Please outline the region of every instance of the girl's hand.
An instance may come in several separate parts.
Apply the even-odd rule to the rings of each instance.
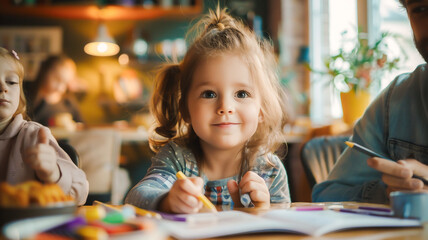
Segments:
[[[175,183],[174,183],[166,197],[161,201],[160,206],[160,210],[165,212],[180,213],[197,213],[201,209],[203,205],[201,201],[197,197],[202,194],[203,182],[202,178],[198,177],[190,177],[186,179],[177,179]]]
[[[421,180],[411,177],[415,174],[427,178],[428,176],[428,166],[414,159],[410,159],[400,160],[395,162],[388,160],[374,157],[367,160],[368,165],[373,168],[383,173],[382,180],[387,186],[386,190],[389,197],[389,192],[396,191],[428,191],[428,186],[425,186]]]
[[[47,135],[46,130],[41,128],[38,133],[38,140],[35,146],[31,147],[26,150],[24,158],[24,162],[34,169],[38,178],[42,181],[48,183],[54,183],[58,181],[60,177],[60,172],[59,168],[57,164],[57,156],[54,148],[49,145],[49,141]]]
[[[240,194],[249,193],[251,199],[254,204],[258,207],[270,207],[270,194],[267,186],[263,178],[254,172],[248,171],[242,178],[238,185],[235,180],[230,180],[227,184],[229,192],[232,198],[235,207],[243,207],[240,200]],[[239,189],[241,190],[239,193]]]

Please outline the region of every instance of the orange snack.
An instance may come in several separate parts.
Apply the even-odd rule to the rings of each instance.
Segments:
[[[27,206],[29,203],[29,199],[26,191],[23,190],[18,188],[14,188],[14,187],[6,183],[0,183],[0,205],[3,206]]]
[[[0,183],[0,206],[7,207],[26,207],[32,204],[43,206],[54,203],[68,201],[70,201],[74,199],[70,196],[65,195],[61,188],[56,184],[43,184],[39,182],[35,181],[28,181],[13,186],[5,182]]]

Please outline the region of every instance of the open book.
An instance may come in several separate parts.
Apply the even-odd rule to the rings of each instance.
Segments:
[[[259,215],[255,215],[238,211],[225,211],[217,213],[207,213],[180,215],[182,217],[187,219],[187,221],[179,221],[161,220],[160,225],[172,236],[179,239],[194,239],[215,237],[238,234],[244,234],[260,232],[285,232],[303,234],[315,236],[320,236],[327,233],[345,229],[369,227],[417,227],[422,225],[417,220],[411,219],[402,219],[390,217],[371,216],[367,215],[339,212],[331,210],[311,211],[298,211],[283,209],[275,209]]]

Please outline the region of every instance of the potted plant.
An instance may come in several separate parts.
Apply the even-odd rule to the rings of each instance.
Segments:
[[[399,57],[391,57],[391,50],[388,44],[388,39],[395,40],[397,36],[384,32],[374,44],[369,45],[367,39],[367,34],[359,33],[357,38],[350,39],[346,39],[346,32],[342,33],[343,41],[338,53],[329,57],[325,61],[326,71],[314,71],[316,72],[331,75],[330,81],[336,89],[341,92],[341,98],[343,114],[343,119],[345,123],[352,124],[361,116],[370,101],[370,89],[379,89],[382,78],[384,74],[398,68],[401,61]]]

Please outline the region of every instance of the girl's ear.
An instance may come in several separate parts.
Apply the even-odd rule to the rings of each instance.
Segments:
[[[264,121],[264,116],[262,111],[260,109],[260,112],[258,116],[258,119],[259,123]]]

